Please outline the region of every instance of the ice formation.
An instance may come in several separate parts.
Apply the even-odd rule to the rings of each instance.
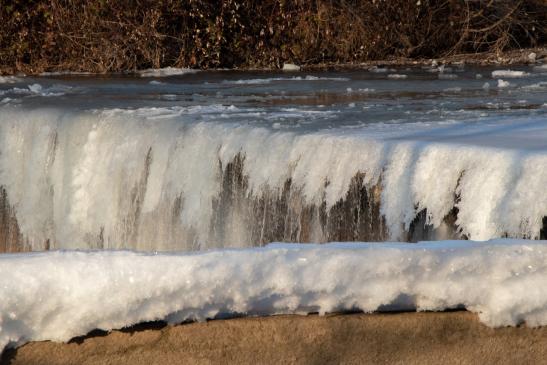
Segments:
[[[498,88],[506,88],[512,85],[511,84],[511,83],[507,81],[500,79],[498,79],[498,84],[497,82]]]
[[[161,77],[181,75],[198,72],[198,70],[186,68],[164,67],[166,68],[150,69],[143,70],[136,72],[142,77]]]
[[[337,77],[321,77],[310,75],[305,76],[282,77],[260,78],[252,79],[230,80],[224,80],[223,83],[226,84],[250,85],[257,84],[268,84],[272,82],[293,81],[339,81],[337,82],[349,81],[349,78]]]
[[[110,330],[145,321],[160,320],[177,323],[187,320],[202,320],[230,314],[260,315],[289,313],[332,312],[358,309],[367,312],[398,309],[437,310],[462,307],[477,313],[482,322],[493,327],[519,324],[523,322],[530,326],[547,325],[547,292],[544,288],[547,275],[547,241],[499,240],[483,243],[464,241],[430,242],[415,244],[377,243],[353,243],[318,245],[277,244],[261,248],[178,254],[139,253],[124,251],[67,252],[57,251],[27,254],[0,254],[0,348],[20,345],[28,341],[44,340],[65,341],[95,329]]]
[[[408,78],[408,75],[404,74],[390,74],[386,76],[389,78],[387,79],[404,79]]]
[[[284,63],[282,69],[284,71],[300,71],[301,69],[302,68],[298,65],[289,63]]]
[[[5,190],[3,205],[13,208],[22,240],[33,249],[68,248],[197,249],[231,246],[241,247],[279,240],[298,241],[363,240],[403,240],[419,212],[425,213],[424,222],[437,230],[436,239],[454,237],[446,228],[445,218],[458,208],[456,224],[461,234],[478,241],[505,236],[539,238],[543,219],[547,214],[547,124],[542,117],[508,118],[491,122],[464,124],[453,122],[433,128],[427,124],[409,123],[393,128],[389,125],[372,124],[359,130],[330,130],[302,133],[235,124],[210,122],[203,119],[213,111],[222,115],[239,115],[238,107],[217,105],[188,107],[121,109],[84,112],[46,108],[29,110],[3,105],[0,128],[0,184]],[[328,233],[357,218],[387,229],[387,234],[348,236]],[[345,200],[355,205],[366,204],[358,218],[343,206]],[[192,121],[199,114],[202,121]],[[297,113],[289,108],[284,113]]]
[[[524,71],[506,70],[496,70],[492,72],[492,77],[495,78],[503,78],[501,77],[508,78],[519,78],[529,76],[530,74]]]
[[[13,83],[20,82],[22,79],[18,77],[12,76],[0,76],[0,84],[5,83]]]

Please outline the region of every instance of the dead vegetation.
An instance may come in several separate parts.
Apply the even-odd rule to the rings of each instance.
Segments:
[[[203,68],[226,67],[279,67],[286,62],[308,65],[323,63],[346,63],[395,58],[438,57],[463,53],[489,52],[496,53],[510,49],[543,45],[547,37],[547,0],[370,0],[366,1],[350,0],[232,0],[214,1],[210,0],[164,1],[144,0],[0,0],[0,70],[7,73],[22,72],[30,73],[59,70],[109,72],[170,66]]]

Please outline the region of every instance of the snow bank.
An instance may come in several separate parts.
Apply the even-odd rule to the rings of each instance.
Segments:
[[[106,330],[128,326],[139,322],[164,319],[173,324],[186,320],[202,320],[228,314],[260,315],[290,313],[330,312],[359,309],[367,312],[390,309],[442,310],[462,306],[478,314],[481,321],[489,326],[516,325],[523,322],[531,326],[547,325],[547,241],[497,240],[483,243],[464,241],[427,242],[412,245],[391,243],[372,244],[352,243],[317,245],[275,244],[262,248],[178,254],[139,253],[126,251],[66,252],[60,251],[26,254],[0,255],[0,348],[20,345],[28,341],[39,340],[67,341],[75,336],[83,335],[96,328]]]

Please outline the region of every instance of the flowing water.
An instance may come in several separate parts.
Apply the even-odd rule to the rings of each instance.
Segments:
[[[59,248],[127,248],[147,250],[191,250],[218,247],[259,246],[272,241],[309,242],[344,241],[368,241],[467,238],[479,240],[501,237],[541,238],[547,233],[547,66],[511,67],[512,72],[493,72],[504,68],[476,68],[456,66],[449,68],[376,69],[339,72],[247,72],[225,71],[190,72],[163,77],[157,72],[104,76],[53,74],[37,77],[0,77],[0,251],[37,250]]]

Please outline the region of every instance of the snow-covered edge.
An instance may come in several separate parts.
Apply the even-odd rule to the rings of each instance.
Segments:
[[[95,329],[110,330],[146,321],[159,320],[177,323],[187,320],[202,320],[228,314],[254,315],[323,313],[358,309],[369,312],[387,309],[412,308],[437,311],[461,306],[478,314],[481,322],[493,327],[525,323],[531,326],[547,325],[547,241],[509,240],[498,239],[487,242],[459,241],[424,242],[417,244],[379,243],[291,244],[273,244],[263,248],[220,250],[197,253],[141,253],[129,251],[61,251],[0,255],[0,348],[17,346],[29,341],[45,340],[66,341]]]

